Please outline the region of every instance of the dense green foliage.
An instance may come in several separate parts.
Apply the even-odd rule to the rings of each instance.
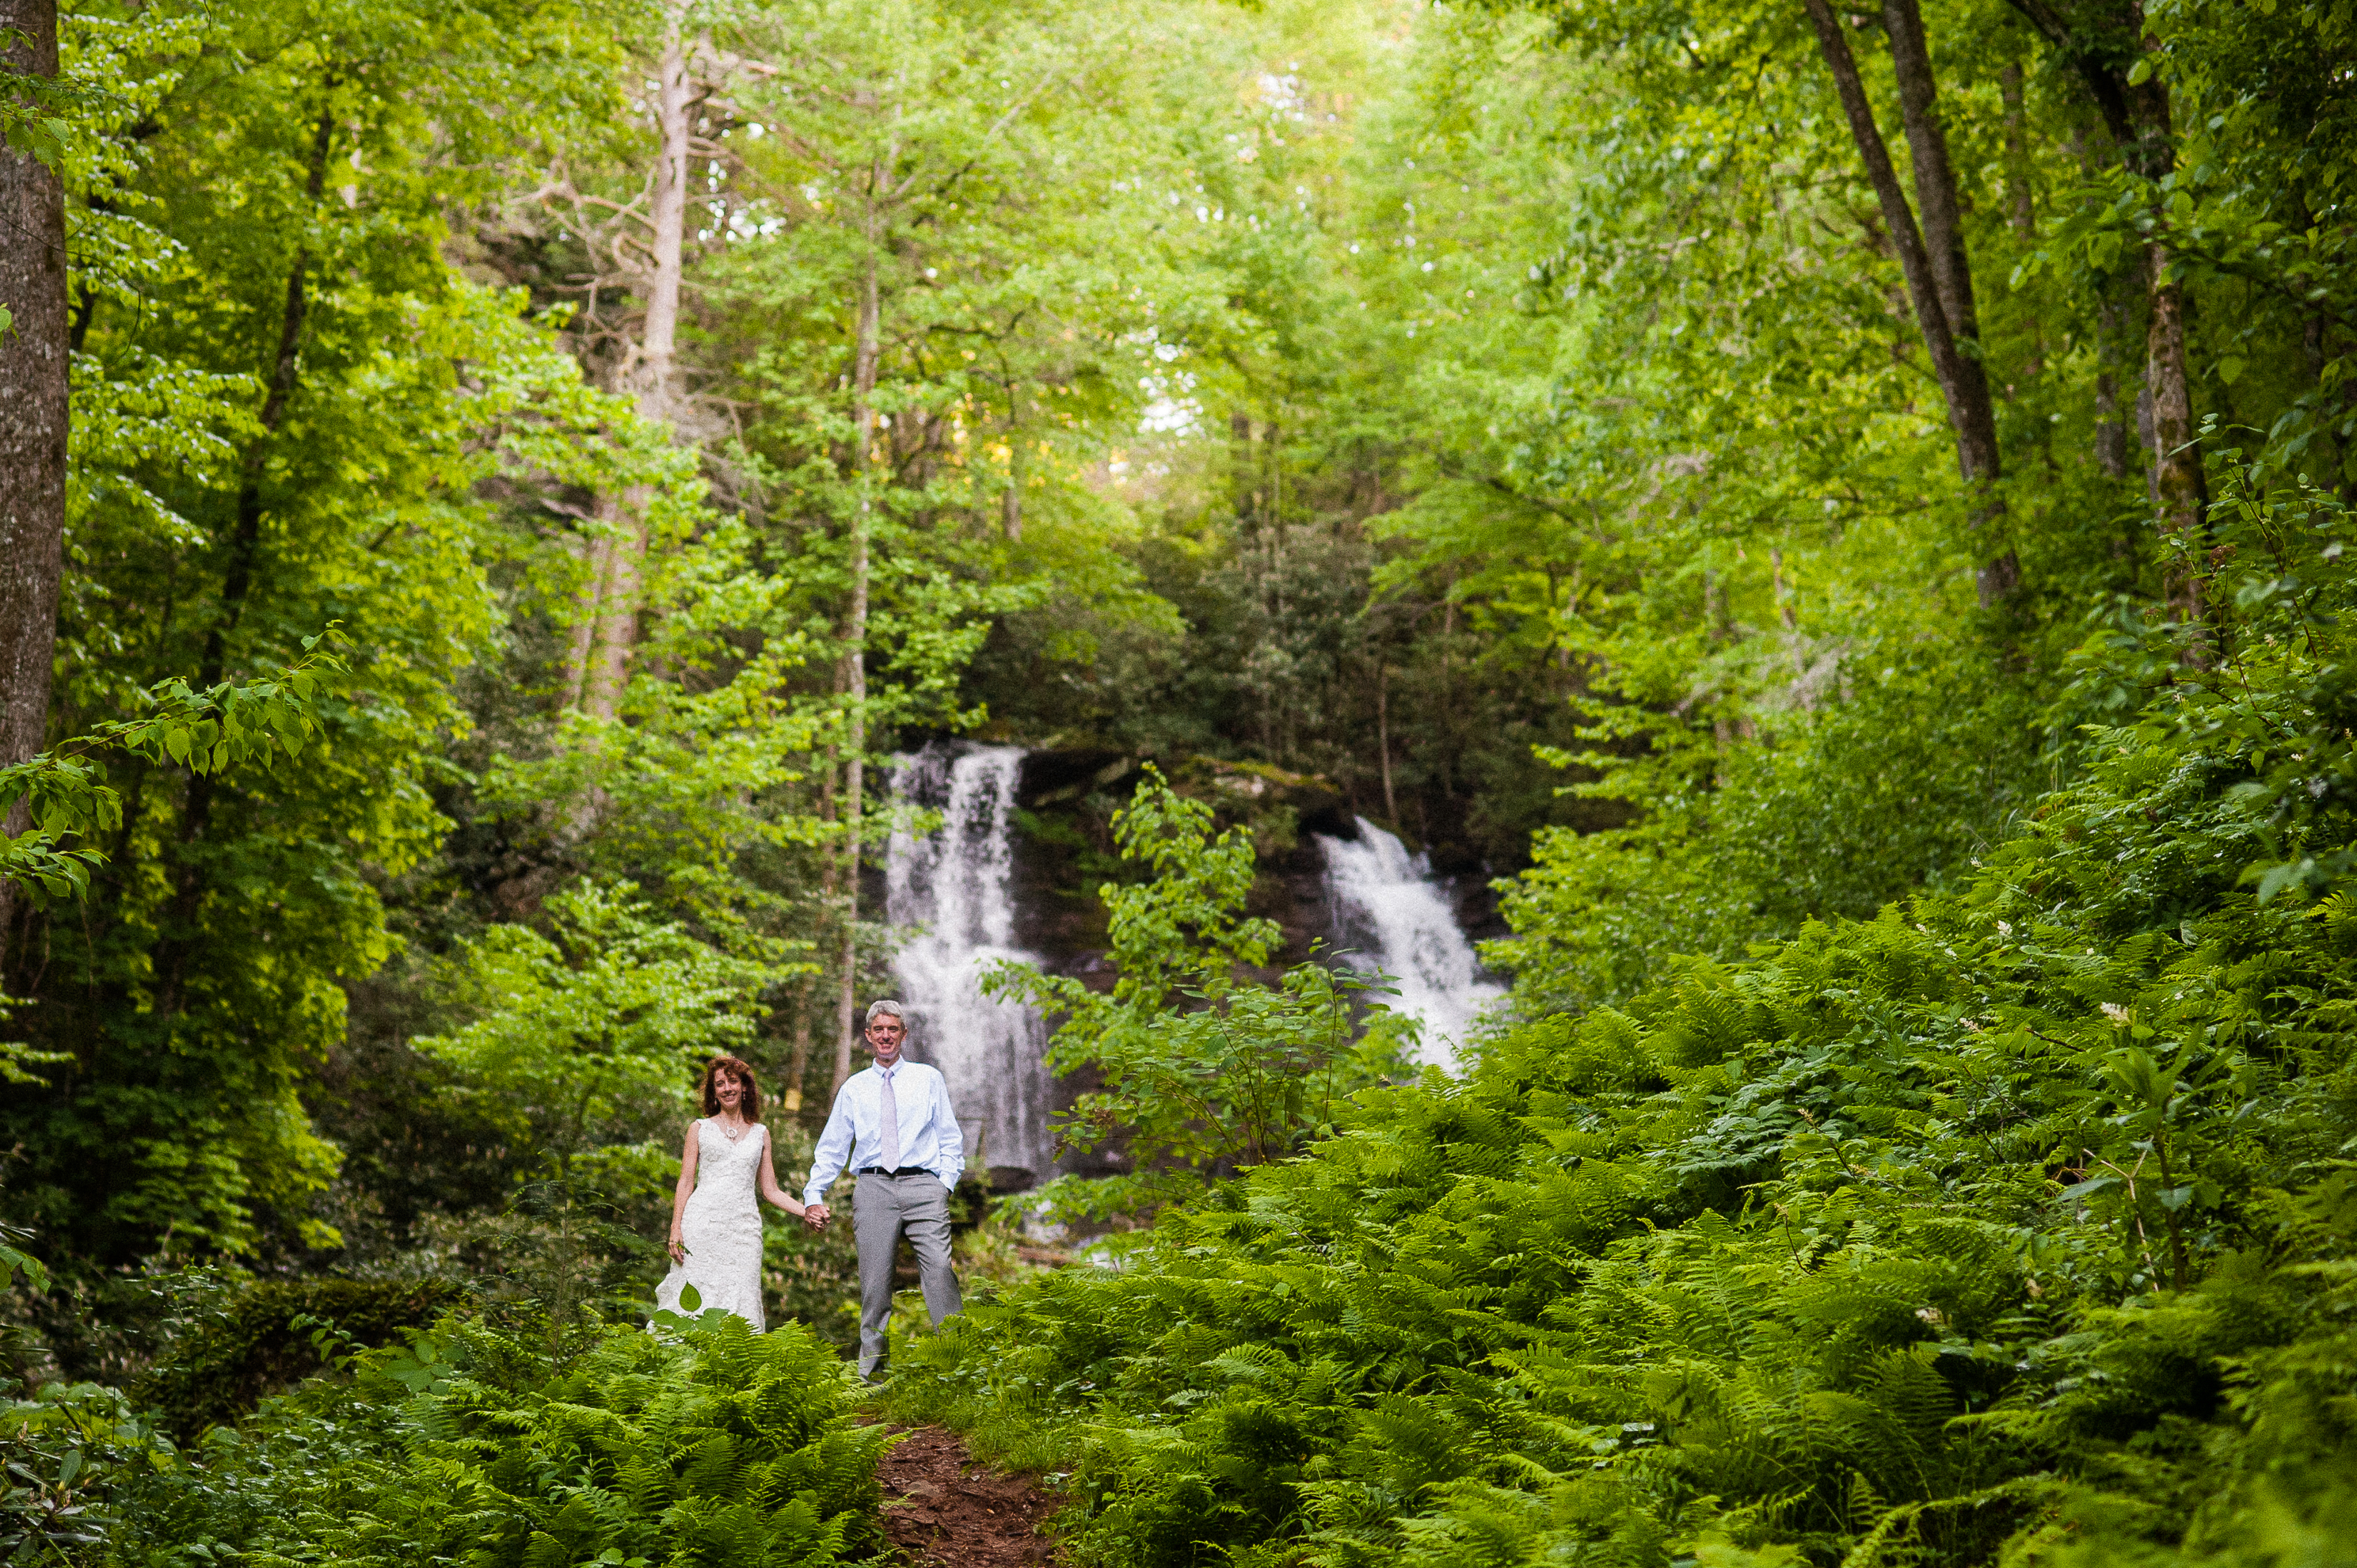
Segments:
[[[136,1384],[135,1398],[173,1435],[184,1441],[250,1412],[264,1395],[279,1393],[330,1368],[330,1353],[336,1346],[374,1348],[397,1341],[404,1330],[426,1328],[459,1294],[447,1281],[367,1282],[331,1277],[261,1282],[194,1324]]]
[[[740,1320],[720,1314],[670,1337],[622,1326],[553,1362],[544,1346],[479,1325],[447,1324],[398,1348],[359,1355],[348,1383],[313,1385],[239,1431],[219,1430],[182,1462],[119,1484],[113,1505],[124,1522],[106,1561],[156,1566],[236,1558],[396,1564],[463,1558],[503,1568],[532,1568],[593,1561],[814,1568],[864,1555],[874,1540],[880,1429],[853,1425],[847,1375],[824,1346],[794,1326],[758,1337]]]
[[[2346,687],[2357,576],[2341,564],[2346,514],[2312,490],[2262,508],[2233,472],[2218,525],[2244,567],[2215,580],[2244,618],[2208,671],[2170,660],[2165,633],[2100,639],[2080,671],[2082,697],[2147,680],[2160,689],[2127,723],[2090,730],[2087,765],[1951,895],[1921,895],[1864,922],[1819,923],[1736,964],[1691,960],[1620,1007],[1535,1015],[1494,1038],[1471,1073],[1361,1094],[1335,1137],[1171,1212],[1122,1273],[1064,1273],[1018,1289],[917,1353],[932,1377],[900,1394],[904,1408],[976,1423],[1028,1459],[1071,1472],[1075,1538],[1086,1560],[1109,1563],[1462,1562],[2334,1561],[2357,1490],[2357,1426],[2347,1405],[2357,1213],[2346,1155],[2357,1134],[2357,907],[2344,892],[2288,896],[2353,843]]]
[[[1256,861],[1248,832],[1234,825],[1214,835],[1212,808],[1178,794],[1152,767],[1111,825],[1121,857],[1141,879],[1102,886],[1117,980],[1107,993],[1028,964],[1003,964],[983,981],[987,991],[1036,1004],[1062,1020],[1045,1058],[1060,1077],[1085,1072],[1095,1087],[1078,1094],[1059,1123],[1063,1144],[1085,1153],[1119,1139],[1123,1174],[1054,1181],[1038,1200],[1047,1213],[1094,1219],[1149,1212],[1243,1166],[1266,1165],[1331,1132],[1337,1112],[1355,1091],[1403,1074],[1400,1021],[1382,1012],[1365,1027],[1355,1006],[1370,980],[1318,957],[1287,969],[1274,986],[1240,978],[1268,962],[1282,933],[1272,921],[1243,917]]]
[[[0,124],[65,182],[73,407],[50,751],[0,760],[0,1230],[11,1376],[0,1553],[85,1562],[826,1563],[872,1549],[873,1456],[825,1349],[846,1336],[850,1239],[772,1229],[766,1281],[786,1328],[610,1329],[640,1312],[697,1059],[726,1048],[762,1069],[788,1184],[834,1070],[843,999],[883,990],[894,942],[872,898],[894,750],[947,734],[1060,750],[1072,785],[1022,816],[1069,950],[999,983],[1055,1013],[1068,1144],[1124,1172],[1050,1194],[1065,1216],[1135,1223],[1123,1266],[1015,1282],[1013,1214],[965,1243],[1006,1276],[893,1393],[1068,1477],[1074,1550],[1096,1563],[2338,1563],[2357,1485],[2353,1010],[2357,1005],[2357,568],[2346,555],[2357,444],[2357,16],[2343,0],[1885,0],[1878,7],[1584,0],[92,0],[66,13],[59,81],[0,82]],[[1496,877],[1512,996],[1461,1079],[1404,1077],[1400,1025],[1269,916],[1300,905],[1310,800],[1381,821],[1466,884]]]

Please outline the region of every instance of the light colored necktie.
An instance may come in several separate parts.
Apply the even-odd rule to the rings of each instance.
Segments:
[[[877,1164],[887,1171],[896,1170],[899,1164],[899,1144],[896,1097],[893,1083],[894,1070],[888,1069],[882,1070],[881,1107]]]

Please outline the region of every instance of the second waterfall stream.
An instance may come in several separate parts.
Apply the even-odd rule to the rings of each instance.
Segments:
[[[1053,1084],[1043,1060],[1049,1033],[1036,1009],[985,996],[981,977],[1000,961],[1041,961],[1016,943],[1016,813],[1024,750],[1016,746],[936,743],[894,760],[889,792],[901,812],[887,851],[885,917],[905,939],[893,961],[897,987],[911,1015],[911,1054],[944,1072],[967,1135],[970,1159],[978,1140],[989,1166],[1018,1168],[1040,1182],[1054,1174]],[[1423,1061],[1454,1069],[1458,1048],[1482,1008],[1502,993],[1483,975],[1445,890],[1395,836],[1361,818],[1353,840],[1317,835],[1343,961],[1390,974],[1398,993],[1385,1004],[1421,1020]],[[907,820],[912,809],[940,813],[935,831],[913,834]]]
[[[1503,988],[1487,980],[1442,885],[1436,880],[1424,855],[1412,856],[1399,838],[1361,817],[1356,819],[1356,839],[1315,835],[1325,859],[1338,940],[1344,961],[1361,971],[1382,971],[1397,993],[1383,1000],[1393,1010],[1415,1015],[1421,1025],[1419,1060],[1454,1072],[1458,1052],[1484,1008],[1503,995]]]

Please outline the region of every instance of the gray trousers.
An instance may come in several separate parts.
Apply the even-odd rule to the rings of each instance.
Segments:
[[[854,1196],[854,1217],[861,1280],[861,1308],[858,1369],[863,1377],[876,1377],[888,1361],[888,1331],[891,1316],[897,1242],[905,1232],[917,1257],[922,1293],[933,1325],[962,1309],[961,1294],[951,1265],[951,1233],[948,1188],[930,1174],[896,1176],[868,1175],[858,1176]]]

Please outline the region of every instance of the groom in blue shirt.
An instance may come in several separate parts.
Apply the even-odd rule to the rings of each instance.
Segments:
[[[963,1138],[942,1075],[930,1066],[902,1059],[906,1023],[898,1001],[878,1000],[866,1010],[865,1037],[875,1057],[875,1065],[848,1078],[838,1090],[817,1147],[804,1197],[807,1224],[822,1229],[832,1216],[823,1195],[849,1161],[856,1176],[853,1213],[862,1284],[858,1371],[873,1381],[887,1370],[895,1256],[899,1239],[905,1233],[916,1253],[924,1299],[934,1326],[962,1308],[960,1291],[951,1265],[950,1197],[963,1169]]]

